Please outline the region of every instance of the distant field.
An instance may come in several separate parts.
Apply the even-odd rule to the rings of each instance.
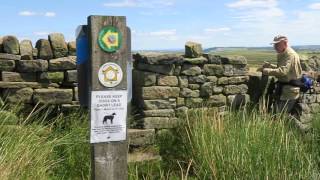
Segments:
[[[248,61],[248,65],[251,67],[257,67],[262,65],[264,61],[269,61],[273,63],[276,63],[276,53],[275,51],[265,50],[258,50],[238,49],[236,50],[230,50],[215,52],[211,52],[211,54],[219,55],[221,56],[225,56],[240,55],[246,57]],[[299,55],[309,56],[316,55],[320,56],[320,51],[315,51],[301,50],[303,51],[298,51]]]

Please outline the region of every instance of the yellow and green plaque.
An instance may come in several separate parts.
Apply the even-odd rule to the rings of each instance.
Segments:
[[[98,43],[101,49],[107,52],[114,52],[121,48],[122,38],[121,32],[119,32],[117,28],[112,26],[107,26],[103,28],[99,33]]]

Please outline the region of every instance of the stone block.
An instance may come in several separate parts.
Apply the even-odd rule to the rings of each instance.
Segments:
[[[224,76],[233,76],[234,74],[234,70],[233,65],[225,64],[227,65],[223,65],[224,72],[223,73]]]
[[[211,82],[207,82],[203,84],[202,83],[200,90],[200,96],[203,97],[208,97],[212,95],[213,91],[213,83]]]
[[[21,56],[19,55],[10,54],[6,53],[0,53],[0,60],[21,60]]]
[[[142,97],[147,100],[148,99],[160,99],[174,97],[179,97],[180,89],[181,88],[176,87],[158,86],[154,86],[150,87],[142,87]]]
[[[3,51],[3,37],[0,36],[0,53],[4,52]]]
[[[193,64],[197,65],[198,64],[203,64],[208,62],[208,60],[204,57],[198,57],[196,58],[185,58],[183,59],[184,63]]]
[[[175,67],[173,75],[178,76],[180,75],[182,67],[181,65],[175,65]]]
[[[250,102],[250,96],[247,94],[238,94],[234,95],[231,95],[227,96],[227,104],[232,107],[235,108],[237,108],[246,104],[249,102]]]
[[[74,87],[73,90],[73,101],[79,101],[79,94],[78,87]]]
[[[248,89],[247,85],[243,84],[239,84],[241,85],[228,85],[224,87],[223,93],[227,95],[236,94],[243,94],[247,93]]]
[[[207,76],[207,79],[208,81],[214,83],[212,84],[216,84],[218,79],[216,76]]]
[[[174,109],[176,106],[177,105],[175,100],[174,99],[164,100],[158,99],[160,100],[144,100],[143,103],[143,109],[148,110],[167,109]]]
[[[185,99],[186,105],[188,108],[201,107],[203,106],[203,102],[204,102],[202,98],[187,98]]]
[[[68,55],[71,56],[76,56],[76,43],[77,42],[73,41],[71,43],[70,41],[67,45],[68,47]]]
[[[213,94],[218,94],[222,93],[224,88],[221,86],[213,86]]]
[[[315,114],[320,112],[320,104],[317,103],[313,103],[309,105],[311,112],[311,113]]]
[[[303,113],[299,116],[299,121],[304,124],[309,123],[313,122],[312,121],[312,115],[311,114]]]
[[[175,112],[177,117],[181,118],[185,118],[188,114],[187,115],[189,108],[185,106],[183,106],[178,108],[177,108]]]
[[[247,63],[247,59],[243,56],[228,56],[229,61],[228,64],[241,65],[246,65]]]
[[[33,101],[34,103],[51,104],[63,104],[72,103],[73,94],[73,90],[71,89],[36,89],[34,90]]]
[[[231,84],[232,84],[247,83],[249,80],[249,76],[239,76],[235,77],[232,77],[228,78],[228,83]]]
[[[34,48],[33,47],[32,52],[33,59],[40,59],[42,58],[38,58],[38,49]]]
[[[311,112],[311,108],[307,105],[309,104],[301,103],[297,103],[296,107],[299,112],[302,113],[307,113],[307,114]]]
[[[301,99],[302,101],[302,103],[311,104],[311,103],[315,103],[317,100],[317,95],[315,94],[303,94]]]
[[[181,97],[177,97],[176,102],[177,107],[180,107],[185,105],[185,99]]]
[[[217,84],[220,85],[225,85],[229,84],[229,78],[227,77],[220,77],[218,80]]]
[[[54,58],[59,58],[64,57],[68,55],[68,48],[64,38],[63,34],[59,33],[52,33],[48,35],[50,43],[50,44],[52,48]]]
[[[200,75],[202,71],[200,67],[195,65],[184,64],[182,67],[181,74],[189,76],[193,76]]]
[[[32,88],[42,88],[55,87],[59,87],[58,85],[53,83],[49,84],[45,83],[31,82],[6,82],[0,81],[0,88],[5,89],[9,88],[18,89],[29,87]]]
[[[20,47],[18,39],[14,36],[4,36],[3,39],[3,49],[5,53],[17,55],[20,53]]]
[[[246,65],[233,65],[233,75],[236,76],[243,76],[248,75],[249,69]]]
[[[221,64],[221,56],[210,54],[203,54],[204,57],[208,59],[208,63],[211,64]]]
[[[182,88],[187,88],[189,83],[188,82],[188,77],[186,76],[180,76],[178,77],[179,87]]]
[[[138,54],[134,54],[133,57],[134,58],[136,62],[146,64],[155,64],[159,65],[160,64],[164,65],[175,64],[180,64],[183,62],[183,58],[182,55],[178,54],[171,54],[173,53],[167,54],[152,53],[146,54],[142,54],[136,53]]]
[[[200,75],[196,76],[190,76],[189,78],[189,82],[190,84],[194,84],[201,83],[202,84],[206,82],[207,81],[207,77],[204,75]]]
[[[41,59],[48,60],[53,58],[53,54],[51,46],[49,40],[43,39],[39,39],[36,43],[36,47],[38,51],[38,58]]]
[[[177,118],[161,117],[147,117],[142,119],[144,129],[166,129],[173,128],[177,126],[179,122]]]
[[[13,60],[8,60],[0,59],[0,71],[14,71],[15,69],[15,61]]]
[[[226,96],[222,95],[224,94],[219,94],[217,95],[213,95],[208,98],[206,102],[207,105],[210,106],[222,106],[226,105]]]
[[[189,84],[188,87],[189,89],[194,90],[199,90],[200,88],[200,84]]]
[[[2,81],[9,82],[33,82],[37,81],[37,77],[35,73],[24,73],[8,72],[5,71],[1,72]]]
[[[153,72],[166,75],[173,75],[175,67],[175,65],[174,64],[162,65],[153,65],[141,63],[137,63],[135,66],[136,69],[139,70]]]
[[[20,51],[21,59],[26,60],[32,60],[33,58],[33,51],[32,42],[29,40],[24,40],[20,42]]]
[[[66,82],[70,82],[72,83],[77,82],[78,78],[77,80],[77,70],[68,70],[64,72],[64,77]]]
[[[39,60],[24,60],[16,61],[17,63],[17,71],[20,72],[40,72],[47,71],[48,69],[48,62],[47,60],[43,60],[37,59]]]
[[[128,144],[132,146],[139,146],[152,145],[154,143],[155,137],[155,130],[153,129],[128,129],[128,134],[129,140]]]
[[[209,76],[222,76],[224,72],[224,70],[222,66],[221,65],[213,64],[205,64],[203,68],[204,70],[204,74],[208,75]]]
[[[201,44],[193,42],[187,42],[185,45],[185,57],[190,58],[195,58],[200,57],[203,53],[202,47]]]
[[[72,70],[76,69],[76,57],[74,56],[70,56],[66,57],[54,59],[49,60],[49,71],[57,71]]]
[[[144,110],[142,114],[146,117],[175,117],[175,111],[172,109],[159,109],[157,110]]]
[[[152,86],[156,85],[156,75],[155,73],[147,72],[136,70],[134,68],[133,72],[133,76],[134,84],[136,86],[142,87],[143,86]]]
[[[198,90],[192,90],[188,88],[182,88],[180,92],[180,96],[183,97],[199,97],[200,95],[200,91]]]
[[[6,102],[15,103],[31,103],[32,101],[33,89],[31,88],[23,88],[21,89],[5,89],[3,94]]]
[[[160,86],[178,86],[179,82],[178,84],[178,78],[175,76],[169,76],[162,75],[158,76],[157,84]]]
[[[64,75],[65,75],[64,72],[47,72],[47,75],[49,82],[56,83],[62,83],[65,78]]]

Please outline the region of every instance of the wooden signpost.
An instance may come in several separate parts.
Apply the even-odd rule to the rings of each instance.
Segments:
[[[130,54],[130,45],[128,44],[130,36],[129,30],[126,25],[126,18],[122,16],[89,16],[87,29],[88,35],[90,59],[88,65],[89,70],[88,75],[90,119],[91,130],[90,135],[90,143],[92,143],[92,179],[122,180],[127,179],[127,154],[128,150],[127,139],[127,85],[127,64]]]

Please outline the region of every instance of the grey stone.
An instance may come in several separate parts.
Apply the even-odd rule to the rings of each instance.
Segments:
[[[199,97],[200,95],[200,91],[198,90],[192,90],[188,88],[182,88],[180,92],[180,96],[183,97]]]
[[[158,79],[157,84],[160,86],[178,86],[178,78],[175,76],[169,76],[161,75],[157,77],[159,78]]]
[[[182,65],[175,65],[174,73],[172,73],[176,76],[179,76],[181,72],[182,67],[180,66]]]
[[[65,78],[64,75],[65,75],[64,72],[47,72],[47,75],[49,82],[58,83],[62,83]]]
[[[5,89],[4,94],[5,99],[7,102],[14,103],[31,103],[32,101],[33,89],[31,88],[24,88],[20,89]]]
[[[3,48],[5,53],[18,55],[20,52],[20,48],[18,39],[14,36],[4,36],[3,39]]]
[[[303,94],[302,97],[302,102],[305,103],[310,104],[311,103],[315,103],[317,100],[317,95],[315,94]]]
[[[207,76],[207,79],[208,81],[214,83],[212,84],[216,84],[218,79],[216,76]]]
[[[42,58],[38,58],[38,49],[34,48],[33,47],[32,52],[33,59],[40,59]]]
[[[40,83],[51,83],[49,79],[48,72],[38,72],[36,73],[37,75],[37,81]]]
[[[182,88],[187,88],[188,86],[188,77],[186,76],[179,76],[178,79],[179,83],[179,87]]]
[[[229,78],[227,77],[221,77],[218,79],[218,83],[216,84],[221,85],[225,85],[229,84]]]
[[[188,87],[189,89],[194,90],[199,90],[200,88],[200,84],[189,84]]]
[[[145,110],[143,111],[143,115],[146,117],[175,117],[175,111],[172,109],[161,109],[157,110]]]
[[[6,82],[0,81],[0,88],[6,89],[7,88],[11,88],[16,89],[29,87],[32,88],[41,88],[54,87],[58,87],[58,85],[56,84],[46,84],[35,82]]]
[[[143,127],[146,129],[164,129],[173,128],[177,126],[179,122],[177,118],[159,117],[147,117],[142,119],[143,123]]]
[[[235,77],[232,77],[228,78],[228,83],[231,84],[232,84],[247,83],[249,80],[249,76],[239,76]]]
[[[203,68],[204,68],[204,74],[211,76],[219,76],[223,75],[224,71],[223,67],[221,65],[213,64],[205,64]]]
[[[73,92],[72,89],[35,89],[34,92],[33,99],[34,103],[51,104],[63,104],[72,103]]]
[[[203,106],[203,99],[201,98],[187,98],[185,99],[186,105],[188,108],[201,107]]]
[[[229,95],[227,98],[228,101],[227,102],[228,105],[235,108],[242,106],[246,104],[250,101],[250,96],[247,94],[239,94],[235,95]]]
[[[38,51],[38,58],[41,59],[48,60],[53,58],[53,54],[51,46],[49,41],[45,39],[39,39],[36,43],[36,47]]]
[[[207,81],[207,77],[204,75],[200,75],[196,76],[190,76],[189,79],[189,83],[192,84],[201,83],[205,83]]]
[[[312,121],[312,115],[310,114],[302,113],[299,117],[299,121],[304,124],[309,123]]]
[[[0,36],[0,53],[4,52],[3,51],[3,37]]]
[[[155,130],[153,129],[128,129],[128,134],[129,140],[128,144],[132,146],[139,146],[152,145],[154,143],[155,137]]]
[[[227,95],[236,94],[243,94],[247,93],[248,89],[247,85],[243,84],[239,84],[241,85],[228,85],[224,87],[223,93]]]
[[[228,57],[229,61],[228,63],[230,64],[243,65],[247,64],[247,59],[243,56],[228,56],[227,59]]]
[[[196,58],[201,56],[202,54],[203,53],[201,44],[193,42],[187,42],[185,45],[185,57],[190,58]]]
[[[162,65],[156,65],[158,66],[147,64],[141,63],[137,63],[135,67],[135,68],[139,70],[153,72],[166,75],[173,75],[175,67],[175,65],[174,64]]]
[[[218,94],[222,93],[224,88],[221,86],[213,86],[213,94]]]
[[[133,57],[134,58],[136,62],[140,63],[149,64],[160,64],[164,65],[173,64],[179,64],[183,62],[183,59],[182,55],[176,54],[159,54],[155,53],[151,54],[144,54],[144,55],[137,53],[138,54],[134,54]]]
[[[52,71],[57,71],[72,70],[76,69],[76,57],[74,56],[68,56],[70,57],[66,57],[54,59],[49,60],[49,70]]]
[[[156,84],[156,75],[155,73],[147,72],[136,70],[134,68],[133,72],[133,76],[134,84],[136,86],[142,87],[143,86],[152,86]]]
[[[320,103],[320,94],[315,95],[317,96],[316,101],[316,102]]]
[[[33,51],[32,42],[29,40],[24,40],[20,42],[20,51],[21,59],[26,60],[32,60],[33,58]]]
[[[208,60],[204,57],[198,57],[196,58],[185,58],[183,59],[184,63],[195,64],[203,64],[208,62]]]
[[[213,95],[208,98],[206,102],[207,105],[210,106],[222,106],[226,105],[226,96],[222,95],[224,94],[219,94],[217,95]]]
[[[64,72],[65,81],[68,82],[77,82],[77,70],[69,70]]]
[[[203,97],[208,97],[212,95],[213,91],[213,83],[211,82],[208,82],[204,83],[201,87],[200,92],[200,96]]]
[[[233,65],[232,65],[226,64],[228,65],[223,65],[224,70],[223,75],[226,76],[233,76],[234,74],[234,70]]]
[[[144,100],[143,103],[143,109],[148,110],[167,109],[172,109],[176,107],[176,103],[177,102],[168,100],[164,100],[158,99],[160,100]]]
[[[64,57],[68,55],[68,50],[67,45],[64,38],[63,34],[59,33],[52,33],[48,35],[52,49],[54,58],[59,58]]]
[[[40,72],[47,71],[48,69],[48,62],[47,60],[43,60],[37,59],[39,60],[24,60],[16,61],[17,63],[17,71],[20,72]]]
[[[73,41],[71,43],[70,41],[67,45],[68,47],[68,55],[71,56],[76,56],[76,43],[77,42]]]
[[[73,90],[73,101],[79,101],[79,92],[78,87],[74,87]]]
[[[177,117],[182,118],[186,117],[188,114],[188,112],[189,108],[185,106],[184,106],[177,108],[175,112]]]
[[[14,71],[15,67],[15,61],[13,60],[6,60],[0,59],[0,71]]]
[[[176,101],[177,105],[176,103],[177,107],[184,106],[185,104],[185,99],[181,97],[177,97]]]
[[[184,64],[182,67],[182,69],[181,74],[185,75],[192,76],[200,75],[202,70],[201,69],[199,66],[194,65]]]
[[[4,71],[0,74],[2,75],[1,78],[2,76],[2,81],[9,82],[23,82],[30,81],[28,82],[32,81],[35,82],[37,79],[37,77],[35,73],[24,73],[8,72]]]
[[[142,97],[145,99],[160,99],[164,98],[177,97],[179,96],[180,88],[176,87],[158,86],[154,86],[150,87],[143,87],[142,90]]]
[[[10,54],[6,53],[0,53],[0,60],[21,60],[21,56],[19,55]]]
[[[248,74],[249,70],[249,68],[245,65],[233,65],[233,75],[236,76],[244,76]]]
[[[211,64],[221,64],[221,56],[210,54],[204,54],[202,55],[208,59],[208,63]]]
[[[297,103],[296,108],[302,113],[310,113],[311,111],[311,109],[307,104],[303,103]]]

